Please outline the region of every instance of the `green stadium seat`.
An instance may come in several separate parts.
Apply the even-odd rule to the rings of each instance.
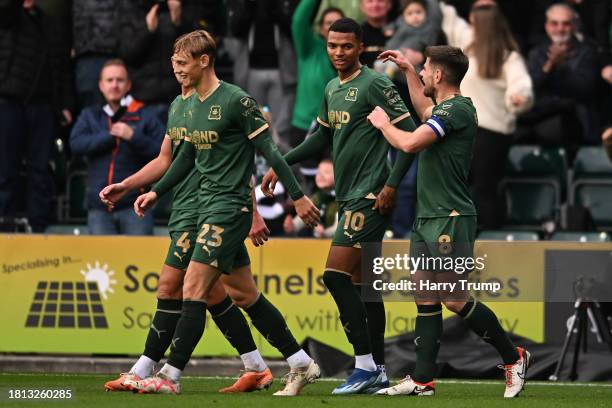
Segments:
[[[607,155],[604,149],[600,146],[590,146],[586,147],[583,147],[578,150],[573,167],[574,179],[579,178],[608,178],[612,177],[612,162]]]
[[[589,209],[597,227],[601,229],[609,229],[612,225],[612,164],[602,147],[589,146],[580,148],[575,159],[570,187],[570,203],[580,205]]]
[[[66,190],[68,197],[66,204],[67,208],[67,220],[79,222],[85,221],[87,214],[87,173],[84,171],[76,171],[69,174],[66,184]]]
[[[606,242],[610,241],[610,235],[605,232],[556,232],[551,239],[553,241],[566,241],[589,242]]]
[[[517,177],[538,177],[558,179],[562,185],[565,183],[568,167],[566,151],[562,148],[545,148],[535,145],[519,145],[511,147],[508,157],[507,171],[510,176]]]
[[[544,224],[555,220],[561,203],[562,195],[565,191],[567,168],[567,162],[565,150],[561,148],[544,148],[533,145],[520,145],[511,147],[508,157],[507,166],[507,175],[501,183],[502,190],[506,198],[507,208],[506,220],[508,224],[533,229],[542,229]]]
[[[47,227],[45,233],[49,235],[89,235],[89,231],[87,225],[74,225],[58,224],[56,225],[51,225]]]
[[[493,231],[486,230],[481,232],[478,236],[478,240],[487,240],[510,241],[538,241],[539,237],[536,232],[528,231]]]

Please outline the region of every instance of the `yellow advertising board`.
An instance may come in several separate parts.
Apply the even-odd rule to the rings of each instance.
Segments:
[[[0,323],[0,352],[16,352],[100,354],[141,354],[155,305],[158,274],[167,250],[168,240],[160,237],[25,236],[0,235],[0,285],[2,289]],[[261,291],[281,310],[298,341],[310,337],[343,351],[350,351],[336,308],[322,281],[322,274],[330,242],[325,240],[293,240],[273,239],[260,248],[249,247],[253,271]],[[503,288],[498,294],[480,294],[497,313],[505,330],[542,342],[544,334],[544,306],[542,302],[513,302],[518,292],[543,290],[544,245],[540,243],[516,243],[509,247],[484,242],[476,250],[488,253],[489,263],[476,279],[503,281]],[[386,302],[388,337],[414,330],[416,312],[412,300]],[[208,316],[205,336],[194,354],[210,356],[234,355],[236,354]],[[264,356],[280,356],[256,331],[251,330]]]

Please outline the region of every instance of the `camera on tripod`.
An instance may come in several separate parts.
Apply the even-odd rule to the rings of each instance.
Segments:
[[[571,319],[571,323],[567,331],[561,353],[554,372],[549,378],[550,381],[558,381],[571,340],[575,336],[574,350],[569,379],[574,382],[577,378],[577,365],[580,352],[586,353],[588,348],[588,327],[590,322],[599,343],[607,343],[609,350],[612,351],[612,334],[607,316],[609,311],[609,304],[605,304],[604,309],[596,299],[591,296],[597,286],[596,280],[593,277],[585,278],[582,274],[575,279],[573,287],[575,298],[574,309],[574,313]]]

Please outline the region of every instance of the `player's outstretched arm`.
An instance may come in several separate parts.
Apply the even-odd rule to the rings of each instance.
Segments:
[[[285,161],[290,165],[295,164],[319,154],[331,144],[332,138],[329,128],[324,125],[319,125],[316,131],[309,136],[304,141],[284,155]]]
[[[166,137],[163,142],[158,156],[152,160],[136,173],[128,177],[119,183],[109,185],[100,191],[99,196],[100,200],[107,206],[112,209],[117,202],[127,193],[144,187],[153,183],[160,179],[170,166],[172,161],[172,141]]]
[[[184,143],[181,150],[164,175],[153,187],[151,191],[138,197],[134,204],[134,210],[138,216],[143,217],[145,212],[153,206],[159,198],[169,191],[187,177],[194,165],[195,155],[195,148],[192,143]]]
[[[419,76],[414,67],[400,51],[394,50],[386,50],[377,57],[384,62],[390,61],[396,64],[406,77],[406,78],[411,100],[414,107],[422,122],[424,122],[431,116],[434,105],[432,100],[424,95],[423,91],[424,87]]]
[[[288,152],[284,157],[285,161],[290,165],[295,164],[319,154],[330,145],[332,140],[329,128],[321,124],[316,131],[308,137],[300,144]],[[269,197],[273,197],[273,192],[274,192],[278,177],[273,168],[270,168],[266,175],[262,178],[261,189],[264,194]]]
[[[382,132],[384,136],[391,145],[406,153],[417,153],[436,142],[438,137],[432,129],[427,125],[421,125],[413,132],[404,131],[397,128],[390,122],[389,118],[383,109],[377,106],[368,116],[368,120],[378,129]]]
[[[294,203],[297,215],[309,226],[315,226],[318,222],[320,218],[320,214],[317,208],[308,197],[304,195],[299,184],[286,161],[281,155],[273,141],[269,132],[266,131],[261,134],[252,140],[255,147],[260,150],[270,165],[283,183]]]
[[[258,212],[256,199],[254,189],[251,192],[253,211],[253,216],[252,225],[249,233],[249,237],[253,243],[256,247],[264,244],[268,239],[270,232],[263,218],[259,212]]]

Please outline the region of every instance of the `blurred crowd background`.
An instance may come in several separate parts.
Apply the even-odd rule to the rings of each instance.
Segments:
[[[611,0],[496,0],[97,0],[0,0],[0,228],[4,231],[90,234],[163,234],[170,210],[170,196],[163,199],[149,218],[138,219],[132,214],[130,196],[112,214],[98,201],[97,194],[104,185],[121,181],[156,156],[164,136],[168,105],[180,92],[170,61],[174,39],[196,28],[210,31],[218,42],[217,72],[221,79],[240,85],[257,100],[272,126],[277,144],[284,152],[302,142],[316,127],[316,117],[325,84],[336,75],[326,53],[325,37],[332,22],[346,15],[363,24],[365,50],[361,62],[391,77],[411,110],[410,97],[404,78],[394,66],[375,60],[384,49],[400,49],[417,68],[424,63],[423,52],[428,45],[448,44],[462,48],[470,58],[470,68],[462,85],[462,93],[472,99],[478,111],[479,125],[469,183],[479,214],[479,227],[485,234],[511,230],[541,239],[563,231],[597,232],[599,239],[609,239],[605,231],[612,230],[612,166],[607,156],[612,142],[612,117]],[[282,185],[278,184],[274,198],[264,197],[257,188],[258,207],[274,236],[329,237],[337,222],[332,163],[328,154],[294,169],[322,212],[322,224],[313,230],[306,227],[292,214]],[[415,214],[417,160],[402,182],[389,236],[402,239],[409,233]],[[257,156],[254,176],[259,180],[268,169],[264,159]]]

